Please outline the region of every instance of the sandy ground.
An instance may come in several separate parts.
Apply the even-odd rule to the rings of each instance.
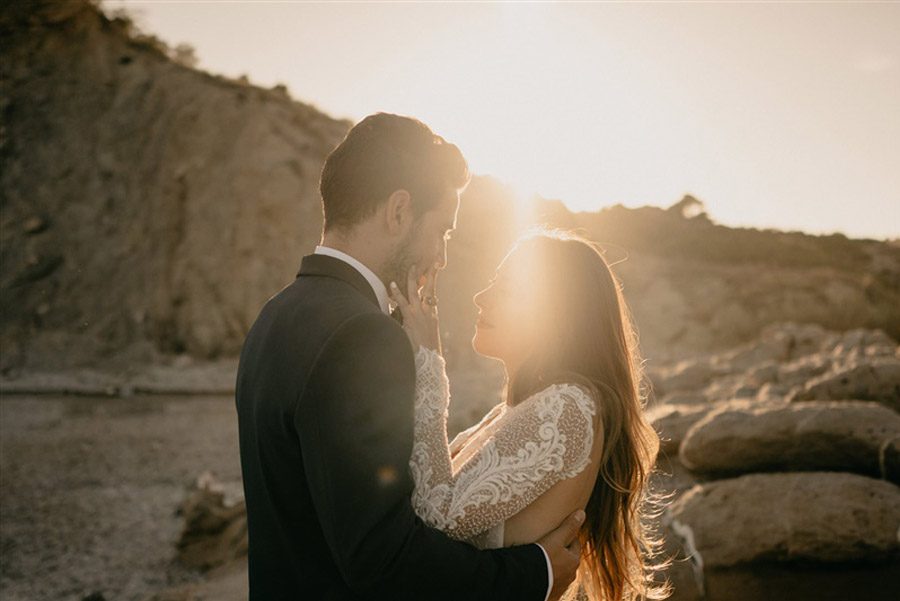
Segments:
[[[232,397],[138,396],[125,399],[107,398],[3,395],[0,399],[0,596],[5,601],[56,599],[77,600],[100,591],[108,601],[140,600],[167,586],[196,579],[196,575],[175,563],[175,546],[183,521],[174,513],[189,486],[203,470],[210,470],[221,480],[239,488],[240,472],[235,411]]]

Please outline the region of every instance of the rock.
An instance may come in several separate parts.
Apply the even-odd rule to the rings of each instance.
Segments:
[[[794,388],[785,384],[779,383],[767,383],[761,386],[756,396],[757,401],[765,403],[775,403],[785,401],[793,393]]]
[[[661,374],[661,380],[658,384],[665,393],[670,393],[676,391],[697,391],[709,384],[720,372],[710,363],[706,361],[685,361],[678,364],[667,373]]]
[[[63,257],[58,255],[49,255],[34,258],[27,263],[13,280],[11,285],[14,287],[21,286],[41,280],[52,274],[64,261]]]
[[[705,404],[709,403],[709,399],[704,393],[683,393],[675,392],[664,396],[659,403],[661,405],[680,405],[701,404]]]
[[[663,452],[658,456],[656,464],[651,474],[651,489],[666,497],[666,503],[671,502],[675,498],[698,483],[699,479],[697,474],[686,469],[680,462],[677,454],[670,454]]]
[[[896,601],[900,596],[900,584],[896,575],[900,572],[900,561],[895,560],[864,565],[854,564],[837,566],[828,564],[750,564],[740,567],[707,570],[704,575],[705,601]],[[680,597],[674,596],[668,601],[681,601]]]
[[[664,546],[663,551],[663,556],[671,559],[671,564],[665,573],[667,580],[672,588],[672,596],[668,597],[668,601],[705,601],[702,593],[703,587],[703,574],[697,572],[695,564],[691,560],[678,537],[667,528],[663,533]]]
[[[748,391],[743,374],[734,374],[716,378],[703,389],[703,393],[707,398],[717,400],[725,400],[737,398],[739,392],[746,394]],[[756,389],[754,388],[753,397],[756,393]]]
[[[763,339],[770,337],[785,339],[787,343],[787,359],[794,359],[822,351],[836,338],[835,334],[827,330],[819,324],[811,323],[786,323],[775,325],[765,329],[762,334]]]
[[[881,450],[880,457],[880,470],[885,479],[895,483],[900,482],[900,439],[895,438],[884,445]]]
[[[21,81],[4,88],[4,101],[16,110],[4,110],[3,137],[16,141],[5,153],[0,188],[4,201],[0,238],[4,260],[2,338],[24,340],[23,368],[46,368],[51,361],[70,367],[90,358],[97,362],[149,341],[161,353],[185,352],[205,360],[237,355],[249,326],[266,300],[294,279],[302,256],[312,251],[321,233],[322,215],[318,181],[324,158],[345,135],[350,124],[285,96],[284,92],[247,88],[244,103],[235,98],[243,89],[233,81],[184,67],[103,15],[95,3],[79,0],[65,2],[73,8],[62,12],[48,8],[61,2],[5,2],[3,20],[12,9],[32,24],[4,27],[4,72],[21,73]],[[65,309],[36,336],[30,329],[35,306],[44,301]],[[40,235],[28,231],[38,229],[35,206],[53,221]],[[33,266],[26,261],[29,251],[48,256]],[[129,316],[139,312],[147,316],[143,324],[134,324]],[[15,274],[17,286],[11,293],[6,288]],[[67,338],[60,353],[54,341]]]
[[[194,489],[182,505],[179,512],[185,517],[185,525],[180,539],[177,545],[181,562],[188,566],[205,570],[224,565],[247,554],[248,542],[245,504],[243,500],[227,504],[224,489],[208,472],[199,477]]]
[[[48,223],[47,219],[41,216],[31,216],[24,221],[23,228],[24,232],[28,234],[34,234],[42,232],[48,227]]]
[[[853,329],[841,334],[839,339],[831,351],[832,356],[841,357],[877,354],[884,354],[889,355],[899,346],[893,339],[881,330]]]
[[[747,373],[747,380],[760,386],[777,381],[779,374],[779,363],[775,361],[769,360],[750,368]]]
[[[759,339],[752,341],[733,350],[717,355],[718,362],[731,365],[740,370],[746,370],[761,364],[782,362],[789,358],[791,345],[789,335],[777,330],[770,330],[761,335]]]
[[[900,415],[880,404],[868,402],[804,402],[781,407],[729,407],[713,412],[693,425],[686,434],[680,448],[680,460],[689,470],[710,475],[730,475],[759,471],[840,470],[881,477],[898,470],[890,457],[885,460],[885,450],[892,441],[900,440]]]
[[[854,366],[824,374],[810,381],[793,397],[793,401],[812,400],[833,400],[852,399],[877,401],[883,403],[896,411],[900,411],[900,359],[890,358],[881,358],[862,362]]]
[[[890,560],[900,549],[896,535],[900,524],[900,488],[888,482],[848,473],[810,472],[804,473],[755,474],[700,484],[685,493],[667,509],[666,522],[682,539],[701,569],[733,566],[754,563],[812,562],[816,563],[873,562]]]
[[[788,386],[803,385],[809,380],[825,373],[834,366],[831,358],[822,354],[806,356],[786,364],[780,366],[776,380],[779,383]]]
[[[681,405],[661,404],[648,411],[648,419],[660,436],[660,452],[677,454],[682,441],[685,435],[694,424],[715,409],[716,406],[708,404],[689,404]]]
[[[828,343],[835,335],[828,332],[819,324],[800,324],[788,322],[771,325],[763,329],[758,338],[729,351],[716,355],[716,362],[729,365],[734,369],[744,371],[749,370],[753,371],[760,367],[771,369],[779,364],[822,351]],[[769,371],[770,376],[774,376],[774,371]]]
[[[745,399],[756,398],[761,388],[750,384],[744,384],[740,385],[734,390],[733,394],[734,398],[739,399]]]

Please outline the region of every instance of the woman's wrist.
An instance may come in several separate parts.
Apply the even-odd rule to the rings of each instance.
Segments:
[[[424,344],[418,344],[415,355],[417,366],[423,363],[432,356],[436,357],[442,367],[446,364],[440,350],[431,347]]]

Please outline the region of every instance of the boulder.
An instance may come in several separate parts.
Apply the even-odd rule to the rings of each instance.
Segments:
[[[694,391],[702,389],[716,377],[721,375],[720,371],[708,361],[699,360],[680,362],[669,370],[659,375],[660,381],[654,383],[665,393],[670,393],[676,391]]]
[[[664,396],[659,401],[660,405],[679,405],[702,404],[709,404],[709,399],[704,393],[683,393],[675,392]]]
[[[695,423],[686,434],[680,448],[680,459],[683,465],[695,472],[716,475],[727,475],[763,471],[839,470],[884,477],[897,471],[893,456],[886,456],[885,451],[892,441],[900,440],[900,415],[885,407],[871,402],[805,402],[778,407],[729,406],[713,412]]]
[[[704,601],[896,601],[900,596],[900,582],[896,576],[900,571],[900,559],[888,562],[873,564],[852,564],[837,566],[830,564],[752,564],[731,568],[707,570],[703,577]],[[682,601],[677,594],[667,601]]]
[[[686,469],[680,462],[677,454],[660,453],[650,477],[651,481],[650,485],[652,492],[661,494],[667,503],[673,501],[677,496],[690,489],[701,480],[697,474]]]
[[[760,387],[756,395],[757,402],[772,403],[777,403],[784,402],[794,392],[795,388],[785,384],[779,383],[766,383]]]
[[[700,569],[726,567],[757,563],[809,562],[813,563],[878,562],[895,558],[900,549],[897,534],[900,523],[900,488],[891,483],[849,473],[807,472],[799,473],[755,474],[700,484],[685,493],[667,509],[666,523],[684,542]]]
[[[246,555],[248,548],[248,537],[245,505],[243,500],[229,502],[222,485],[214,480],[211,474],[205,473],[198,478],[194,488],[179,510],[185,519],[185,526],[177,545],[180,561],[188,566],[206,570],[227,564]]]
[[[892,358],[880,358],[860,362],[855,365],[826,373],[808,382],[792,399],[796,401],[809,400],[837,400],[848,399],[871,400],[883,403],[897,411],[900,411],[900,359]]]
[[[780,365],[776,381],[779,383],[790,386],[801,385],[805,385],[807,381],[828,372],[833,366],[832,358],[822,353],[808,355],[787,363]]]
[[[773,366],[820,352],[833,346],[836,335],[827,331],[819,324],[802,324],[786,322],[771,325],[763,329],[757,339],[715,356],[715,363],[728,365],[733,369],[744,371],[756,369],[761,366]]]
[[[746,378],[748,381],[761,386],[765,384],[777,381],[779,373],[779,363],[775,361],[769,360],[754,366],[747,371]]]
[[[842,333],[839,339],[831,350],[832,356],[839,358],[849,358],[883,356],[892,356],[898,348],[897,343],[882,330],[853,329]]]
[[[677,454],[681,443],[689,429],[698,421],[714,410],[718,405],[704,404],[661,404],[648,411],[648,419],[660,436],[660,452]]]

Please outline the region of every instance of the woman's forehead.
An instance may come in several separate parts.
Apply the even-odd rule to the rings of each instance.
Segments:
[[[527,280],[533,275],[536,264],[535,257],[532,249],[524,247],[515,247],[502,261],[496,271],[496,277],[505,279],[508,278],[518,280]]]

